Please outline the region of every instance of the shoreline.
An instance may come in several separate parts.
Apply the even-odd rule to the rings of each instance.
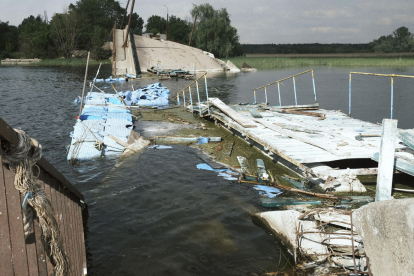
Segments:
[[[234,63],[237,67],[241,68],[244,62],[257,69],[275,69],[279,68],[316,66],[333,67],[359,67],[363,66],[382,67],[414,67],[414,57],[410,56],[404,57],[342,57],[339,56],[335,57],[322,57],[316,56],[312,57],[294,56],[289,57],[273,56],[261,56],[251,57],[245,56],[247,57],[241,57],[229,58],[230,61]]]

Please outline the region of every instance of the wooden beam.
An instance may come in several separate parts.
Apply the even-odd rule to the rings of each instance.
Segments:
[[[246,128],[250,128],[257,127],[254,121],[249,118],[248,118],[237,112],[222,102],[220,99],[216,98],[210,98],[210,101],[211,105],[216,107],[242,126]]]

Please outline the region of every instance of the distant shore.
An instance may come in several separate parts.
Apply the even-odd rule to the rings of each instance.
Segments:
[[[5,63],[1,63],[1,65],[6,66],[24,65],[25,66],[86,66],[86,59],[46,59],[35,62],[25,62]],[[98,61],[94,60],[89,60],[89,65],[94,65],[99,64],[102,62],[104,64],[111,64],[111,62],[109,59],[107,60]]]
[[[414,67],[414,53],[353,53],[351,54],[256,54],[246,55],[246,57],[239,57],[229,58],[237,67],[241,68],[244,62],[254,68],[261,69],[271,69],[291,67],[321,66],[332,67],[338,66],[351,67],[373,66],[380,67]]]

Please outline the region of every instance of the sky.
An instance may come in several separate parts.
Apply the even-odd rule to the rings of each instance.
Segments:
[[[378,38],[383,35],[388,35],[401,26],[406,26],[414,34],[414,0],[257,0],[253,1],[245,0],[193,0],[189,1],[181,0],[168,1],[164,0],[156,0],[144,1],[136,0],[134,11],[146,21],[151,15],[158,15],[166,17],[167,9],[164,5],[168,7],[169,15],[175,15],[183,19],[191,20],[190,11],[193,4],[209,3],[216,9],[226,8],[230,16],[232,26],[236,27],[242,44],[267,44],[272,43],[276,44],[297,43],[366,43]],[[0,10],[0,21],[7,22],[11,25],[19,25],[23,19],[31,15],[43,15],[45,10],[50,20],[54,13],[61,13],[71,2],[75,4],[76,0],[1,0],[2,4]],[[120,0],[121,6],[126,7],[127,0]]]

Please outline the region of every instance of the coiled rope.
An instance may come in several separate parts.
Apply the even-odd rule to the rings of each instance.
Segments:
[[[27,207],[24,212],[23,221],[24,223],[25,237],[30,234],[33,221],[32,207],[36,211],[39,221],[40,228],[42,229],[41,240],[51,261],[54,266],[54,276],[66,276],[69,272],[69,259],[64,249],[62,236],[55,218],[53,208],[45,193],[45,191],[40,184],[38,178],[33,173],[33,167],[37,167],[40,174],[40,170],[35,163],[41,159],[42,153],[42,147],[37,141],[29,137],[24,131],[15,129],[18,135],[18,145],[14,145],[6,146],[3,151],[4,155],[4,162],[8,164],[10,168],[15,174],[14,186],[25,198],[30,192],[32,196],[27,196]],[[28,156],[29,151],[33,148],[33,154]]]

